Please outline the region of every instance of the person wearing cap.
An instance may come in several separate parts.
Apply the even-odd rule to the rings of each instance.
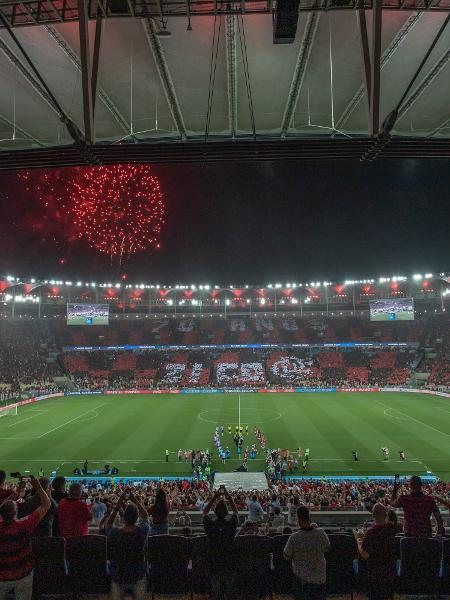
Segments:
[[[442,517],[435,500],[432,496],[424,494],[422,490],[422,481],[419,476],[413,475],[410,480],[411,493],[400,495],[397,499],[397,486],[394,486],[393,494],[390,504],[392,508],[403,508],[404,516],[404,532],[407,537],[432,537],[431,515],[435,517],[439,534],[444,535],[445,531]]]

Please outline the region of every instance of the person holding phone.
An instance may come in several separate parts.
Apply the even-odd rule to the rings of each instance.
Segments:
[[[219,600],[225,594],[228,600],[236,599],[235,570],[233,558],[233,544],[238,524],[238,512],[233,499],[223,484],[214,494],[210,501],[206,504],[203,513],[203,525],[209,542],[208,555],[211,578],[211,600]],[[211,517],[209,513],[214,508],[215,517]],[[231,509],[232,515],[228,511],[228,505]]]
[[[433,496],[424,494],[422,490],[422,481],[420,477],[416,475],[412,476],[410,480],[410,494],[402,494],[397,499],[398,487],[398,474],[395,478],[394,488],[390,504],[392,508],[403,508],[404,514],[404,533],[409,537],[432,537],[431,515],[433,515],[436,521],[439,535],[445,535],[445,530],[441,513]]]
[[[4,598],[8,592],[14,591],[16,599],[25,600],[31,600],[32,596],[33,574],[34,563],[31,542],[31,536],[50,508],[50,499],[36,478],[32,475],[29,479],[34,490],[39,499],[39,505],[31,514],[20,520],[18,518],[18,509],[15,501],[8,499],[0,505],[0,598]],[[19,490],[24,487],[24,483],[21,479]]]

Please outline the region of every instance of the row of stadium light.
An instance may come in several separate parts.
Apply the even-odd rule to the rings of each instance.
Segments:
[[[189,289],[193,291],[200,290],[200,291],[213,289],[225,289],[226,286],[212,286],[208,284],[175,285],[175,286],[154,284],[150,285],[146,284],[127,284],[123,286],[126,289],[166,289],[185,290]],[[122,283],[98,283],[94,282],[86,283],[79,281],[76,282],[51,279],[41,281],[31,278],[29,283],[40,285],[52,285],[100,288],[114,288],[118,289],[122,288]],[[282,283],[268,284],[264,287],[271,289],[306,287],[312,287],[314,288],[331,286],[335,284],[327,281],[312,281],[309,283],[287,283],[284,287]],[[390,277],[378,277],[378,284],[394,282],[407,282],[409,277],[398,275]],[[358,280],[345,280],[343,285],[346,286],[369,284],[376,284],[376,279],[360,279]],[[416,274],[412,275],[412,280],[417,281],[424,279],[431,279],[433,274],[428,273],[424,274]],[[15,282],[18,284],[24,283],[20,278],[8,275],[5,280],[12,283]],[[255,288],[259,286],[250,286],[247,284],[244,289]],[[228,289],[235,289],[239,286],[231,286]],[[439,276],[444,277],[446,273],[440,273]]]

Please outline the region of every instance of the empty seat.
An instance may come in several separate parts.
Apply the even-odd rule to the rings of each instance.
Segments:
[[[109,592],[110,586],[110,580],[107,571],[107,540],[105,536],[99,535],[88,535],[69,538],[66,543],[67,544],[66,551],[71,589],[79,593],[94,593],[96,594]]]
[[[147,546],[148,552],[149,570],[152,598],[155,594],[186,593],[189,589],[188,565],[190,560],[188,541],[185,537],[169,535],[155,535],[148,538]]]
[[[353,563],[357,556],[357,547],[355,539],[352,535],[342,534],[329,534],[329,538],[331,546],[326,558],[327,564],[327,578],[326,585],[328,594],[341,594],[348,593],[352,594],[355,583],[355,579]]]
[[[65,539],[57,537],[41,537],[32,539],[32,546],[34,562],[33,597],[37,598],[43,594],[61,594],[66,592],[66,580],[65,543]]]
[[[233,548],[237,577],[237,591],[247,597],[251,595],[253,596],[264,597],[270,593],[271,587],[270,557],[271,547],[271,539],[265,536],[243,535],[235,538]]]
[[[408,594],[432,594],[437,592],[440,584],[439,578],[442,548],[442,540],[434,538],[415,538],[405,537],[400,540],[401,564],[399,586],[399,591]]]

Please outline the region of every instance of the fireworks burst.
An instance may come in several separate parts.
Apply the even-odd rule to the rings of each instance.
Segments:
[[[117,165],[106,167],[80,168],[63,169],[40,173],[28,172],[19,176],[25,184],[27,192],[38,194],[44,213],[39,221],[30,226],[44,230],[51,229],[63,232],[67,242],[71,244],[76,240],[88,242],[89,246],[104,255],[108,255],[112,261],[116,258],[121,265],[124,260],[139,252],[160,247],[160,236],[165,214],[164,198],[160,188],[158,178],[152,175],[150,167],[142,165]]]
[[[159,248],[159,238],[164,220],[164,202],[157,177],[152,176],[147,166],[122,165],[107,167],[101,167],[85,170],[74,180],[69,194],[72,217],[79,239],[85,239],[91,247],[112,257],[119,257],[121,263],[123,256],[129,256],[152,247]]]

